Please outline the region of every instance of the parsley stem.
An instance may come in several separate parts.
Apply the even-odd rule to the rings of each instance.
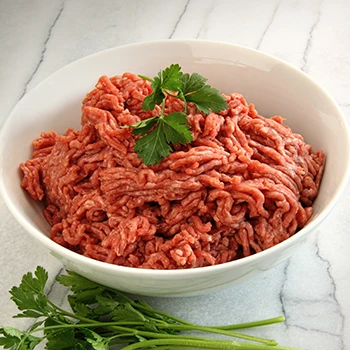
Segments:
[[[136,303],[133,303],[132,306],[140,310],[147,311],[154,314],[165,317],[179,323],[184,325],[195,326],[194,324],[181,319],[166,313],[155,309],[150,309],[146,307],[143,307],[143,306]]]
[[[277,323],[284,322],[285,318],[282,316],[278,317],[245,323],[228,325],[224,326],[211,326],[209,327],[214,334],[217,330],[235,330],[256,327],[273,324]],[[142,306],[142,305],[135,302],[122,293],[114,291],[112,288],[111,292],[115,293],[122,299],[130,303],[134,308],[163,316],[181,324],[193,327],[193,329],[198,329],[194,327],[205,327],[203,326],[199,326],[176,317],[161,311]],[[94,322],[90,319],[74,314],[70,313],[65,310],[60,308],[54,304],[50,301],[48,301],[51,305],[64,314],[72,318],[89,323]],[[171,324],[170,328],[179,329],[180,325]],[[166,322],[164,328],[169,328]],[[125,323],[125,322],[121,324],[136,324],[134,323]]]
[[[143,331],[136,329],[129,328],[126,326],[142,326],[146,324],[143,322],[102,322],[90,321],[89,323],[65,324],[61,325],[47,326],[45,330],[57,329],[66,328],[74,328],[107,327],[113,329],[117,331],[123,331],[138,334],[149,337],[154,338],[170,338],[174,335],[166,334],[161,334],[153,332]],[[249,335],[245,334],[227,331],[204,326],[193,326],[170,324],[157,324],[157,328],[162,328],[186,331],[198,330],[199,331],[224,335],[231,337],[243,339],[261,343],[266,344],[272,346],[279,345],[276,341],[264,338]],[[33,333],[44,329],[44,328],[41,328],[33,331]],[[194,337],[183,336],[183,338],[187,338],[191,339]]]
[[[152,81],[154,80],[146,76],[138,74],[140,75],[137,75],[141,78],[150,82],[154,82]]]
[[[166,326],[160,325],[157,327],[162,328],[168,328],[180,330],[184,331],[187,330],[196,330],[209,333],[214,333],[228,336],[243,339],[262,343],[274,346],[279,344],[276,341],[269,339],[252,336],[245,334],[227,331],[216,328],[209,327],[203,326],[190,326],[190,327],[183,325],[168,325]]]
[[[166,90],[162,90],[164,94],[168,95],[175,98],[179,98],[179,96],[175,94],[173,94],[170,92]]]
[[[122,350],[133,350],[143,348],[150,348],[151,346],[164,345],[178,345],[182,346],[199,348],[204,349],[226,349],[237,350],[241,349],[248,350],[271,350],[271,346],[267,345],[254,344],[248,343],[240,343],[233,341],[208,339],[204,340],[194,339],[185,339],[169,338],[167,339],[156,339],[148,340],[141,342],[135,343],[122,348]],[[293,350],[293,348],[277,346],[272,349],[285,350]]]
[[[224,330],[230,330],[243,329],[257,327],[269,325],[277,323],[280,323],[285,321],[285,317],[284,316],[280,316],[278,317],[272,318],[256,321],[238,324],[235,324],[223,326],[211,326],[211,328],[214,328]]]
[[[166,99],[165,97],[162,101],[161,114],[159,117],[162,118],[164,118],[164,112],[166,104]]]
[[[183,92],[181,91],[180,90],[179,97],[182,101],[183,99],[184,105],[184,112],[186,115],[188,111],[188,107],[186,99]]]
[[[275,350],[290,350],[293,348],[277,346],[277,343],[273,342],[268,343],[266,339],[255,337],[247,337],[243,339],[258,341],[263,340],[265,344],[240,343],[232,340],[219,340],[211,338],[207,338],[188,336],[178,336],[174,339],[174,335],[163,333],[159,333],[139,330],[121,326],[117,326],[118,322],[95,322],[84,324],[84,323],[60,325],[56,325],[38,328],[27,334],[29,335],[36,332],[54,330],[60,329],[77,328],[104,327],[108,327],[120,332],[124,332],[121,334],[112,336],[111,339],[125,336],[136,335],[153,338],[155,339],[143,341],[142,344],[149,346],[154,345],[183,345],[195,347],[215,349],[240,349],[253,350],[257,349],[266,350],[270,350],[273,345]],[[141,343],[136,343],[122,349],[127,350],[131,350],[140,348],[144,346],[136,346]],[[199,327],[192,330],[199,330],[211,332],[210,327]],[[126,322],[123,324],[143,325],[143,322]],[[230,332],[215,332],[224,335],[237,336],[237,334],[230,334]]]

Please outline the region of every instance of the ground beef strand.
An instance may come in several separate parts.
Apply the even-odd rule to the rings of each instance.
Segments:
[[[253,105],[248,105],[242,95],[235,93],[225,96],[229,107],[220,113],[202,114],[190,103],[188,117],[194,140],[190,144],[174,147],[174,152],[159,164],[146,167],[133,150],[135,139],[130,130],[119,126],[130,125],[159,113],[158,105],[153,112],[141,110],[143,99],[152,91],[149,83],[130,73],[126,73],[121,76],[100,78],[94,90],[89,93],[83,101],[81,130],[68,129],[63,136],[53,131],[43,133],[33,143],[34,151],[31,159],[19,165],[23,173],[22,186],[35,199],[45,204],[44,216],[52,227],[51,239],[63,246],[85,256],[108,263],[132,267],[159,269],[185,269],[224,263],[254,254],[284,241],[306,225],[312,214],[312,203],[318,192],[326,156],[322,151],[314,152],[301,136],[292,132],[279,115],[268,119],[259,115]],[[183,103],[176,98],[168,97],[165,114],[183,110]]]

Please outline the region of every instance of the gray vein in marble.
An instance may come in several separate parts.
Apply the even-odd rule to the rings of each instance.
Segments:
[[[288,259],[283,270],[283,280],[280,291],[279,296],[279,301],[280,299],[282,313],[285,318],[285,322],[284,323],[287,328],[289,327],[288,320],[288,318],[285,305],[284,302],[284,289],[287,279],[287,275],[288,269],[290,262]]]
[[[68,301],[67,297],[70,293],[70,289],[65,287],[61,290],[62,286],[61,284],[57,282],[57,278],[66,272],[66,268],[62,267],[58,272],[54,278],[53,282],[49,288],[49,290],[47,294],[49,297],[51,292],[53,292],[55,288],[59,288],[59,290],[54,292],[55,304],[60,307],[64,306]],[[59,301],[58,299],[59,296]]]
[[[208,21],[209,16],[215,7],[213,3],[211,5],[206,12],[204,17],[203,20],[202,24],[198,31],[198,32],[195,37],[196,39],[200,39],[199,38],[204,28],[206,28]]]
[[[175,33],[179,24],[181,21],[183,16],[187,10],[188,6],[190,2],[190,0],[187,0],[187,1],[182,12],[179,17],[169,37],[167,38],[170,39],[171,39]]]
[[[278,1],[272,14],[271,18],[262,35],[257,45],[256,49],[259,50],[266,34],[269,29],[271,26],[275,18],[277,12],[280,6],[281,1]]]
[[[326,265],[328,275],[331,282],[333,288],[333,292],[329,295],[333,299],[337,306],[339,311],[339,315],[341,319],[341,328],[339,338],[340,336],[341,342],[341,349],[345,349],[344,339],[343,337],[344,333],[345,321],[345,316],[343,312],[336,293],[337,292],[337,288],[335,280],[332,275],[330,269],[331,265],[329,261],[322,257],[320,253],[320,249],[317,240],[316,245],[316,254],[319,259]]]
[[[313,25],[312,25],[308,34],[308,38],[306,46],[303,53],[303,59],[302,57],[303,63],[301,70],[305,71],[307,63],[307,59],[312,45],[312,41],[315,29],[316,29],[320,21],[321,17],[321,3],[320,3],[317,13],[316,20]]]
[[[33,72],[25,84],[25,86],[22,94],[20,98],[20,99],[24,96],[27,91],[28,86],[34,77],[41,65],[44,59],[44,56],[46,52],[47,47],[47,43],[48,43],[51,37],[52,32],[60,17],[64,9],[66,0],[64,0],[61,7],[50,28],[49,29],[47,37],[44,43],[44,46],[40,56],[40,59],[35,68]]]
[[[318,304],[316,303],[325,304],[334,304],[334,300],[316,299],[301,298],[297,297],[293,297],[289,296],[287,301],[297,304],[304,302],[308,303],[309,304]]]
[[[290,329],[291,328],[295,328],[303,330],[308,332],[312,331],[312,332],[324,334],[332,336],[340,339],[342,345],[341,350],[345,349],[344,348],[343,344],[342,335],[337,334],[327,331],[313,328],[309,328],[295,324],[289,324]]]
[[[57,277],[61,275],[61,274],[64,270],[66,268],[62,267],[55,276],[53,280],[53,281],[49,287],[47,293],[48,298],[52,292],[54,287],[57,282],[56,281]]]

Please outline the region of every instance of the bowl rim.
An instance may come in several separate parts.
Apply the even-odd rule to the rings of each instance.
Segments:
[[[328,204],[322,209],[318,216],[299,231],[289,238],[282,242],[272,247],[258,253],[232,261],[216,265],[184,269],[160,270],[145,268],[136,268],[117,265],[96,260],[76,253],[56,243],[39,230],[27,222],[27,220],[18,212],[7,191],[2,174],[3,174],[2,168],[0,172],[0,193],[5,203],[9,210],[22,227],[48,249],[52,255],[56,256],[56,254],[71,262],[78,263],[84,266],[94,268],[94,270],[104,270],[110,273],[134,275],[140,277],[145,276],[149,277],[150,272],[155,277],[161,277],[165,276],[174,278],[183,276],[192,277],[209,273],[216,273],[250,264],[255,264],[266,257],[291,246],[297,241],[306,235],[320,224],[328,215],[332,210],[343,192],[348,181],[350,173],[350,162],[346,165],[346,170],[337,188]],[[4,140],[4,136],[11,123],[12,116],[20,105],[30,98],[31,94],[66,69],[70,68],[84,61],[108,54],[113,51],[122,51],[134,48],[140,48],[155,45],[172,45],[176,44],[201,45],[218,46],[237,49],[250,53],[265,60],[269,60],[283,65],[296,74],[307,80],[311,85],[322,92],[331,103],[344,125],[348,150],[350,153],[350,130],[345,115],[332,95],[309,75],[290,63],[262,51],[244,46],[219,41],[196,39],[164,39],[160,40],[156,40],[137,42],[122,45],[99,51],[76,60],[62,67],[51,74],[31,89],[19,100],[6,119],[0,131],[0,151],[2,151]]]

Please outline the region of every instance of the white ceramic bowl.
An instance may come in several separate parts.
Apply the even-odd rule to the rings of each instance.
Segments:
[[[227,44],[202,41],[181,41],[171,40],[128,45],[101,52],[79,60],[59,70],[28,93],[17,105],[2,128],[0,139],[0,187],[2,195],[11,212],[21,225],[67,267],[95,281],[124,291],[153,296],[183,296],[194,295],[233,285],[273,267],[288,257],[301,246],[332,209],[345,186],[349,173],[350,156],[349,131],[344,116],[332,97],[311,78],[296,68],[278,59],[254,50]],[[62,133],[69,127],[79,128],[81,102],[87,92],[91,90],[100,76],[104,74],[111,76],[127,71],[151,76],[172,63],[179,63],[185,72],[196,72],[208,78],[211,85],[227,93],[235,91],[242,93],[250,103],[254,103],[259,113],[265,116],[280,115],[287,119],[287,123],[294,131],[302,134],[307,142],[312,144],[315,149],[323,149],[327,157],[326,167],[319,194],[314,204],[314,215],[306,227],[292,237],[276,246],[258,254],[225,264],[188,270],[160,271],[122,267],[96,261],[76,254],[56,244],[48,238],[50,229],[42,214],[42,207],[28,196],[20,187],[19,163],[29,158],[31,154],[31,142],[42,131],[55,130]]]

